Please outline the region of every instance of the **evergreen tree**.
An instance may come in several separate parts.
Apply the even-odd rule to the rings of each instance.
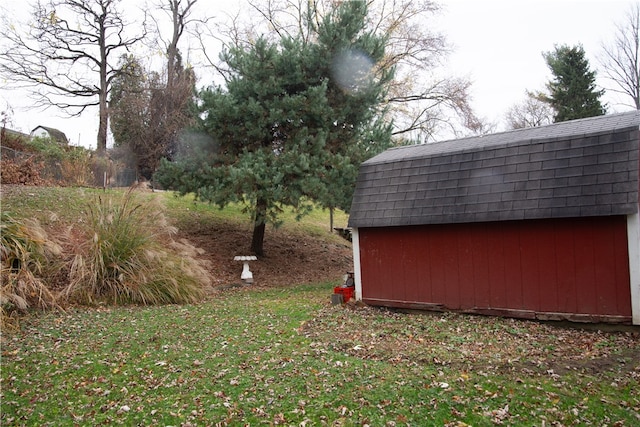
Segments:
[[[591,70],[583,48],[579,46],[570,47],[565,45],[556,46],[554,52],[548,52],[543,55],[554,78],[546,84],[550,95],[541,97],[551,105],[555,112],[554,117],[554,122],[560,122],[568,120],[604,115],[606,111],[600,100],[605,90],[597,90],[595,82],[596,78],[596,72]]]
[[[260,38],[249,46],[236,46],[223,54],[223,60],[233,72],[225,87],[214,87],[202,92],[203,129],[211,138],[210,144],[188,158],[178,162],[164,162],[156,178],[164,187],[176,189],[184,193],[193,192],[200,198],[222,206],[237,201],[244,202],[255,221],[251,249],[257,255],[264,255],[263,245],[265,228],[268,221],[278,224],[278,215],[285,206],[293,207],[299,216],[309,212],[313,200],[327,207],[348,208],[360,161],[389,147],[391,128],[380,120],[381,113],[378,109],[391,76],[388,72],[377,72],[374,64],[383,58],[385,40],[365,31],[367,8],[365,2],[343,2],[317,27],[317,40],[312,43],[299,38],[283,37],[276,44]]]

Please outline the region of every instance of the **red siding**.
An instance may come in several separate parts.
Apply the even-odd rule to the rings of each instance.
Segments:
[[[576,314],[597,319],[622,317],[624,321],[631,316],[630,286],[625,216],[542,220],[359,229],[362,289],[363,300],[370,304],[404,307],[439,306],[453,310],[505,313],[533,318],[538,314],[565,314],[569,318]]]

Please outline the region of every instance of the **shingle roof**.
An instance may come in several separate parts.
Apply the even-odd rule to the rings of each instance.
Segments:
[[[30,135],[18,131],[7,128],[3,126],[1,127],[0,128],[0,132],[5,132],[6,134],[15,138],[21,138],[28,139]]]
[[[629,214],[638,212],[638,148],[640,136],[640,110],[494,134],[422,145],[393,148],[363,163],[360,168],[349,219],[349,227],[371,227],[451,223]]]
[[[40,128],[45,130],[48,132],[51,139],[57,142],[68,144],[68,139],[65,133],[55,128],[48,127],[42,126],[38,126],[32,130],[32,134],[36,129]]]

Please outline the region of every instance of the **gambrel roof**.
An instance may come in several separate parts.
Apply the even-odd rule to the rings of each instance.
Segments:
[[[64,144],[68,144],[68,139],[65,133],[55,128],[42,126],[38,126],[32,130],[31,133],[33,135],[37,129],[42,129],[46,131],[51,139],[52,140]]]
[[[639,170],[638,149],[640,134],[640,110],[558,123],[550,125],[435,143],[393,148],[363,163],[360,168],[349,218],[349,227],[373,227],[590,216],[631,214],[638,211]]]

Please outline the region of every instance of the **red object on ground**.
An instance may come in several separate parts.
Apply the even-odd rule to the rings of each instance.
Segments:
[[[355,287],[345,287],[337,286],[339,287],[334,287],[334,293],[337,294],[342,294],[343,296],[343,302],[346,302],[350,300],[354,295]]]

